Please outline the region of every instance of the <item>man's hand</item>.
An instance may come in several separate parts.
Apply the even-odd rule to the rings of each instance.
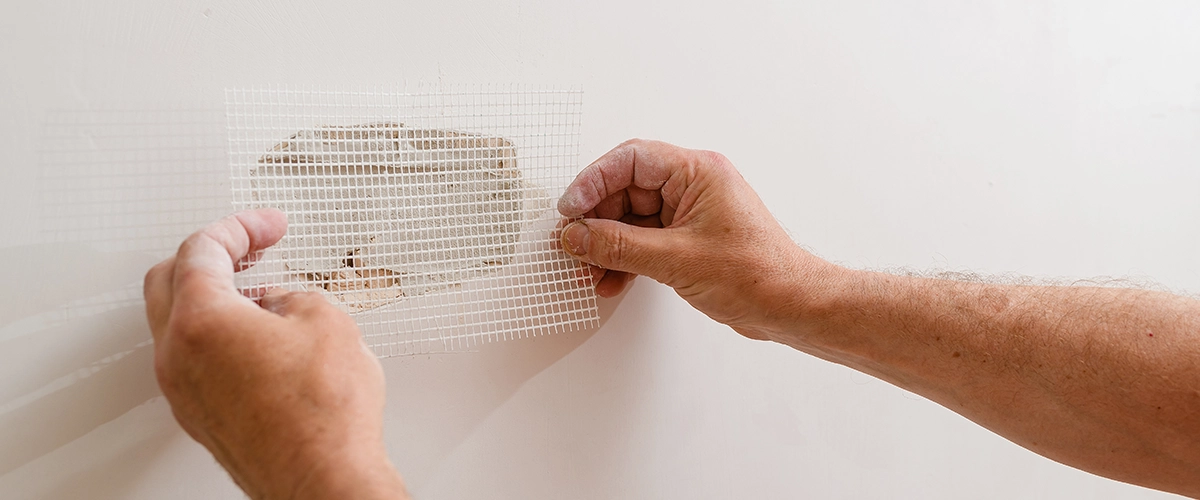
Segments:
[[[658,141],[630,140],[618,146],[584,169],[563,195],[558,208],[565,217],[586,217],[565,227],[561,240],[566,251],[592,266],[598,295],[610,297],[619,294],[634,275],[645,275],[671,287],[694,307],[752,339],[768,339],[788,321],[781,315],[799,309],[800,304],[811,298],[805,291],[833,274],[836,267],[803,251],[789,237],[748,184],[725,157],[715,152],[684,149]]]
[[[238,292],[232,281],[236,265],[249,265],[257,252],[277,242],[287,229],[284,214],[271,209],[232,214],[187,238],[175,256],[155,266],[146,275],[144,289],[149,323],[155,342],[155,370],[160,385],[181,427],[210,451],[252,498],[404,498],[402,481],[389,463],[382,443],[383,375],[377,359],[368,351],[353,320],[316,294],[269,291],[261,299],[261,306]]]
[[[715,153],[689,150],[658,142],[634,140],[618,146],[583,171],[565,193],[558,208],[565,217],[587,217],[564,228],[562,243],[567,251],[595,267],[598,294],[609,297],[620,292],[631,273],[644,274],[670,286],[696,308],[751,338],[769,339],[873,375],[935,401],[1039,454],[1104,476],[1192,496],[1200,496],[1200,301],[1158,292],[1105,288],[1012,286],[917,278],[850,270],[820,260],[795,246],[727,159]]]

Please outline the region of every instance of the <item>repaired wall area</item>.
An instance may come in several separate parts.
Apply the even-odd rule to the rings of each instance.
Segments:
[[[155,386],[140,299],[140,276],[187,233],[228,210],[214,199],[228,195],[223,88],[268,84],[582,83],[585,95],[581,159],[588,161],[629,136],[650,137],[721,151],[731,158],[797,240],[829,259],[859,267],[943,268],[1039,275],[1147,277],[1182,291],[1200,291],[1200,66],[1200,7],[1185,0],[1133,4],[1076,0],[995,2],[755,2],[723,5],[553,2],[183,2],[65,0],[12,4],[0,18],[0,169],[0,272],[9,284],[0,307],[0,498],[240,498],[240,493],[206,453],[179,430]],[[389,359],[386,434],[391,455],[418,498],[533,498],[1058,497],[1154,498],[1156,493],[1111,482],[1039,458],[922,399],[862,375],[775,346],[747,341],[690,309],[669,290],[642,278],[623,298],[601,302],[601,329],[483,346],[471,353]],[[170,189],[181,184],[205,195],[189,199]]]

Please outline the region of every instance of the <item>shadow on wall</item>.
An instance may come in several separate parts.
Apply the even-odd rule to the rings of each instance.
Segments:
[[[172,252],[185,235],[229,210],[223,112],[181,107],[157,109],[125,109],[48,112],[37,148],[40,240],[0,249],[0,272],[15,282],[36,285],[7,299],[0,312],[0,426],[0,475],[14,470],[92,431],[159,394],[152,372],[152,346],[141,297],[141,277],[150,266]]]
[[[0,249],[0,272],[18,282],[38,285],[0,304],[0,423],[0,496],[41,497],[53,492],[121,493],[144,471],[150,470],[173,439],[187,439],[158,405],[142,405],[160,394],[153,376],[153,346],[144,317],[140,278],[149,267],[170,253],[187,234],[230,211],[223,111],[166,108],[153,110],[80,111],[50,113],[39,149],[39,213],[43,214],[41,240]],[[427,463],[434,464],[452,452],[472,430],[530,379],[587,341],[595,330],[483,345],[477,351],[384,360],[394,403],[419,404],[421,416],[431,420],[399,423],[416,447],[429,451]],[[603,301],[600,324],[606,322],[619,301]],[[390,406],[388,416],[412,414]]]
[[[393,461],[413,487],[430,477],[439,467],[495,410],[503,405],[527,382],[588,341],[599,328],[569,333],[513,340],[483,345],[477,351],[401,357],[383,360],[388,387],[387,409],[385,413],[385,433],[387,443],[400,443],[404,449],[391,450]],[[617,299],[599,301],[600,329],[608,322],[624,295]]]

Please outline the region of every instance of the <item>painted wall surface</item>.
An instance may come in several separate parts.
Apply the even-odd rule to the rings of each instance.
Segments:
[[[317,85],[454,82],[581,83],[585,90],[583,162],[630,136],[650,137],[723,152],[732,159],[798,241],[829,259],[855,267],[964,270],[1060,277],[1131,277],[1185,292],[1200,292],[1200,4],[1189,0],[1130,2],[1084,0],[924,1],[637,2],[485,1],[402,2],[57,0],[5,3],[0,20],[0,271],[6,284],[0,304],[0,498],[238,498],[241,494],[207,453],[177,427],[152,378],[150,340],[140,305],[140,277],[179,237],[221,213],[225,169],[223,88],[261,84]],[[773,345],[748,341],[694,311],[668,289],[643,278],[624,297],[603,304],[603,327],[593,331],[484,346],[473,352],[388,359],[387,447],[418,498],[1155,498],[1158,493],[1101,479],[1036,456],[917,396],[861,374]]]

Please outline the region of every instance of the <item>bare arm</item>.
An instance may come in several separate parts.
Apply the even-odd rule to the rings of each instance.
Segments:
[[[1006,286],[893,276],[876,273],[844,271],[836,294],[806,317],[772,335],[772,339],[873,375],[931,399],[1026,448],[1060,462],[1115,479],[1200,497],[1200,302],[1159,292],[1105,288]]]
[[[1060,462],[1115,479],[1200,497],[1200,302],[1159,292],[1107,288],[1006,286],[898,276],[845,269],[816,258],[795,245],[728,161],[716,153],[688,150],[652,141],[629,141],[589,165],[568,190],[558,208],[564,215],[588,217],[564,229],[563,244],[568,251],[596,267],[598,293],[615,296],[633,274],[644,274],[670,286],[696,308],[750,338],[775,341],[873,375],[930,398],[1029,449]]]

